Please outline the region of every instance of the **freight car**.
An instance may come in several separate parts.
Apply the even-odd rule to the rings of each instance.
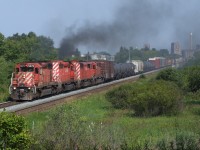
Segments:
[[[143,64],[143,71],[146,72],[153,70],[155,70],[155,67],[153,63],[152,65],[152,63],[148,61],[144,61]]]
[[[144,65],[143,61],[139,60],[132,60],[131,63],[135,65],[135,73],[138,74],[143,72],[144,70]]]
[[[114,63],[114,79],[118,79],[127,77],[132,76],[135,74],[135,65],[132,63]]]

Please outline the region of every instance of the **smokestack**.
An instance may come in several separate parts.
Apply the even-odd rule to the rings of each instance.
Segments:
[[[192,46],[192,31],[190,34],[190,49],[192,52],[193,47]]]

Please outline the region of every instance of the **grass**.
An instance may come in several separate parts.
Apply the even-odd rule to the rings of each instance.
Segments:
[[[163,116],[143,118],[133,116],[133,112],[130,110],[126,110],[114,109],[110,103],[105,99],[105,91],[97,94],[88,96],[81,99],[77,101],[58,107],[64,107],[67,111],[69,108],[69,106],[75,107],[79,115],[81,120],[91,124],[101,125],[100,134],[106,135],[111,134],[116,137],[117,137],[116,141],[124,140],[129,145],[139,146],[139,150],[141,148],[140,145],[155,145],[159,143],[161,145],[167,141],[169,143],[179,138],[184,140],[187,139],[186,137],[199,139],[200,131],[200,107],[199,103],[195,103],[186,101],[185,103],[185,107],[182,113],[181,113],[176,116]],[[40,130],[45,122],[49,120],[51,114],[58,110],[55,108],[44,112],[36,112],[28,115],[24,117],[27,121],[29,127],[33,133],[35,129]],[[150,79],[140,79],[140,81],[145,82]]]
[[[0,88],[0,102],[3,102],[8,100],[9,94],[9,90],[8,92],[9,86],[8,84],[2,84]]]
[[[196,136],[200,134],[200,107],[195,105],[195,108],[191,107],[186,108],[182,113],[177,116],[165,116],[144,118],[134,117],[132,116],[132,112],[128,110],[122,110],[114,109],[109,102],[105,100],[104,95],[106,93],[99,93],[101,94],[94,95],[90,97],[86,97],[78,101],[72,103],[67,105],[77,106],[75,107],[78,108],[78,113],[81,114],[81,117],[84,121],[89,122],[101,123],[105,126],[115,129],[117,127],[123,136],[124,134],[124,138],[129,144],[134,142],[144,143],[145,141],[149,141],[154,144],[161,139],[166,138],[171,139],[180,133],[190,134]],[[40,112],[33,113],[25,117],[27,121],[29,129],[35,128],[40,129],[43,123],[48,120],[50,113],[54,111],[50,110],[45,112]],[[56,109],[53,110],[56,111]]]

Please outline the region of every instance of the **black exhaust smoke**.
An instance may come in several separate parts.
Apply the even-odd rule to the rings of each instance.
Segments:
[[[88,23],[81,27],[77,29],[72,27],[67,28],[67,33],[61,42],[59,53],[59,57],[62,58],[70,56],[74,53],[76,49],[82,46],[89,50],[98,50],[109,51],[109,53],[114,53],[118,51],[120,46],[143,46],[144,43],[150,43],[151,47],[162,48],[170,48],[171,42],[176,41],[180,41],[182,47],[187,47],[189,40],[189,33],[193,32],[197,41],[200,39],[200,32],[199,28],[200,24],[200,10],[198,6],[200,5],[200,0],[193,0],[190,2],[186,0],[163,1],[159,0],[127,0],[122,2],[121,6],[115,14],[114,18],[111,22],[107,23],[98,24]]]

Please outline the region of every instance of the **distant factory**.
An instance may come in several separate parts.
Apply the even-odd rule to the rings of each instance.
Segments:
[[[179,42],[172,42],[171,45],[171,54],[176,54],[180,56],[182,55],[181,50],[181,48]]]
[[[196,51],[200,51],[200,44],[197,44],[195,48],[193,46],[193,36],[192,38],[193,34],[191,32],[189,35],[189,41],[188,48],[184,49],[181,49],[181,47],[179,43],[180,42],[172,42],[171,45],[171,54],[175,56],[179,56],[184,60],[182,61],[186,61],[191,58],[192,58],[194,54]]]

